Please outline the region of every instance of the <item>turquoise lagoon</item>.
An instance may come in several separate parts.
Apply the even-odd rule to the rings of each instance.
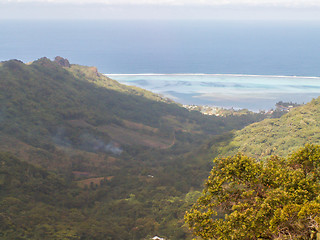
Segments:
[[[320,94],[320,77],[277,76],[255,75],[225,74],[108,74],[107,76],[124,84],[140,87],[162,95],[183,104],[207,105],[228,108],[232,107],[236,109],[246,108],[254,111],[274,109],[276,103],[280,101],[303,103],[309,102],[313,98],[317,98]]]

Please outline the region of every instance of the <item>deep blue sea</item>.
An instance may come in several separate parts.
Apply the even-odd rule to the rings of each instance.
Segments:
[[[170,74],[192,74],[197,73],[208,74],[226,74],[222,78],[210,80],[209,75],[202,82],[198,75],[167,75],[165,80],[171,82],[193,82],[192,86],[194,90],[186,90],[177,83],[175,89],[161,91],[153,88],[158,84],[152,85],[152,90],[170,96],[183,103],[189,103],[216,105],[228,107],[233,106],[238,102],[237,106],[255,109],[261,109],[272,108],[281,95],[288,100],[300,102],[307,102],[313,97],[320,95],[318,79],[314,78],[312,83],[308,82],[306,78],[292,78],[295,84],[290,84],[291,78],[287,77],[286,84],[280,83],[279,79],[270,82],[270,78],[252,77],[242,77],[235,80],[234,74],[249,75],[298,76],[320,76],[320,22],[265,22],[261,21],[251,22],[240,21],[236,22],[228,21],[184,21],[180,20],[170,21],[118,21],[1,21],[0,23],[0,61],[11,59],[19,59],[25,62],[29,62],[44,56],[52,59],[58,55],[69,59],[71,63],[93,66],[97,66],[100,72],[107,74],[139,74],[143,73]],[[155,81],[153,75],[140,75],[138,80],[149,82]],[[248,96],[246,102],[262,100],[252,106],[241,102],[244,98],[240,96]],[[123,82],[130,82],[133,76],[126,79],[123,75],[119,80]],[[233,101],[225,101],[228,94],[232,97]],[[281,84],[281,94],[273,94],[272,91],[278,92]],[[243,86],[249,82],[257,86]],[[198,95],[211,97],[202,98]],[[148,83],[142,86],[148,88]],[[234,97],[239,93],[239,98]],[[255,96],[251,100],[250,95]],[[264,91],[263,87],[269,88]]]

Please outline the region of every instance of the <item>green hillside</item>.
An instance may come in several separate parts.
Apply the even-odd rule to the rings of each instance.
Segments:
[[[189,111],[174,102],[142,89],[125,86],[99,73],[96,68],[70,64],[66,59],[58,58],[54,62],[44,57],[29,64],[25,64],[17,60],[12,60],[0,63],[0,151],[5,152],[1,172],[0,206],[4,208],[12,203],[15,207],[8,213],[1,215],[7,225],[3,225],[3,239],[59,239],[57,234],[62,234],[60,239],[142,239],[158,235],[173,239],[191,239],[190,232],[184,227],[183,214],[198,196],[198,192],[211,167],[211,159],[216,155],[209,150],[211,146],[223,146],[230,141],[229,130],[240,129],[248,124],[264,119],[265,115],[251,113],[239,116],[215,117],[203,115],[195,111]],[[5,167],[11,160],[13,167]],[[26,220],[36,214],[35,220]],[[29,164],[16,159],[17,157]]]
[[[318,144],[320,143],[320,99],[318,98],[305,105],[292,109],[290,112],[278,119],[268,119],[248,126],[238,131],[234,132],[234,136],[231,142],[226,146],[220,147],[220,153],[223,155],[232,155],[238,152],[243,152],[252,157],[262,158],[271,155],[287,156],[290,153],[295,151],[307,143]]]
[[[64,153],[66,148],[79,151],[112,153],[112,146],[121,149],[128,150],[132,147],[150,147],[156,149],[167,149],[182,142],[185,149],[188,144],[199,143],[213,135],[219,134],[234,129],[238,129],[253,122],[263,119],[265,115],[249,114],[242,116],[231,116],[223,118],[204,116],[197,111],[190,112],[177,104],[145,90],[123,85],[98,73],[96,68],[76,65],[68,65],[64,67],[46,58],[42,58],[28,65],[16,60],[0,63],[1,89],[0,130],[0,137],[8,140],[1,141],[0,149],[12,152],[25,159],[29,159],[27,148],[33,149],[30,160],[45,167],[57,167],[57,161],[52,159]],[[12,149],[16,144],[20,145],[19,149]]]

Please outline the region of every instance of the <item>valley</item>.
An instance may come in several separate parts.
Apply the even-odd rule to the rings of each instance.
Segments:
[[[219,153],[212,150],[213,146],[226,146],[230,139],[230,131],[240,129],[247,125],[264,119],[267,115],[253,113],[221,117],[204,115],[197,111],[190,111],[171,100],[142,89],[123,85],[99,73],[96,68],[70,64],[68,60],[59,57],[52,61],[44,57],[28,64],[15,60],[0,62],[1,90],[0,128],[1,174],[1,189],[0,201],[2,225],[1,237],[5,239],[19,238],[38,239],[147,239],[156,235],[171,239],[191,239],[192,235],[184,223],[183,214],[194,202],[212,166],[212,159]]]

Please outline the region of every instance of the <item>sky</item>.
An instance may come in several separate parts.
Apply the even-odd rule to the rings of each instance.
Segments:
[[[240,19],[249,20],[320,20],[320,0],[0,0],[0,19],[4,20],[7,19],[204,19],[227,20],[236,20]]]

